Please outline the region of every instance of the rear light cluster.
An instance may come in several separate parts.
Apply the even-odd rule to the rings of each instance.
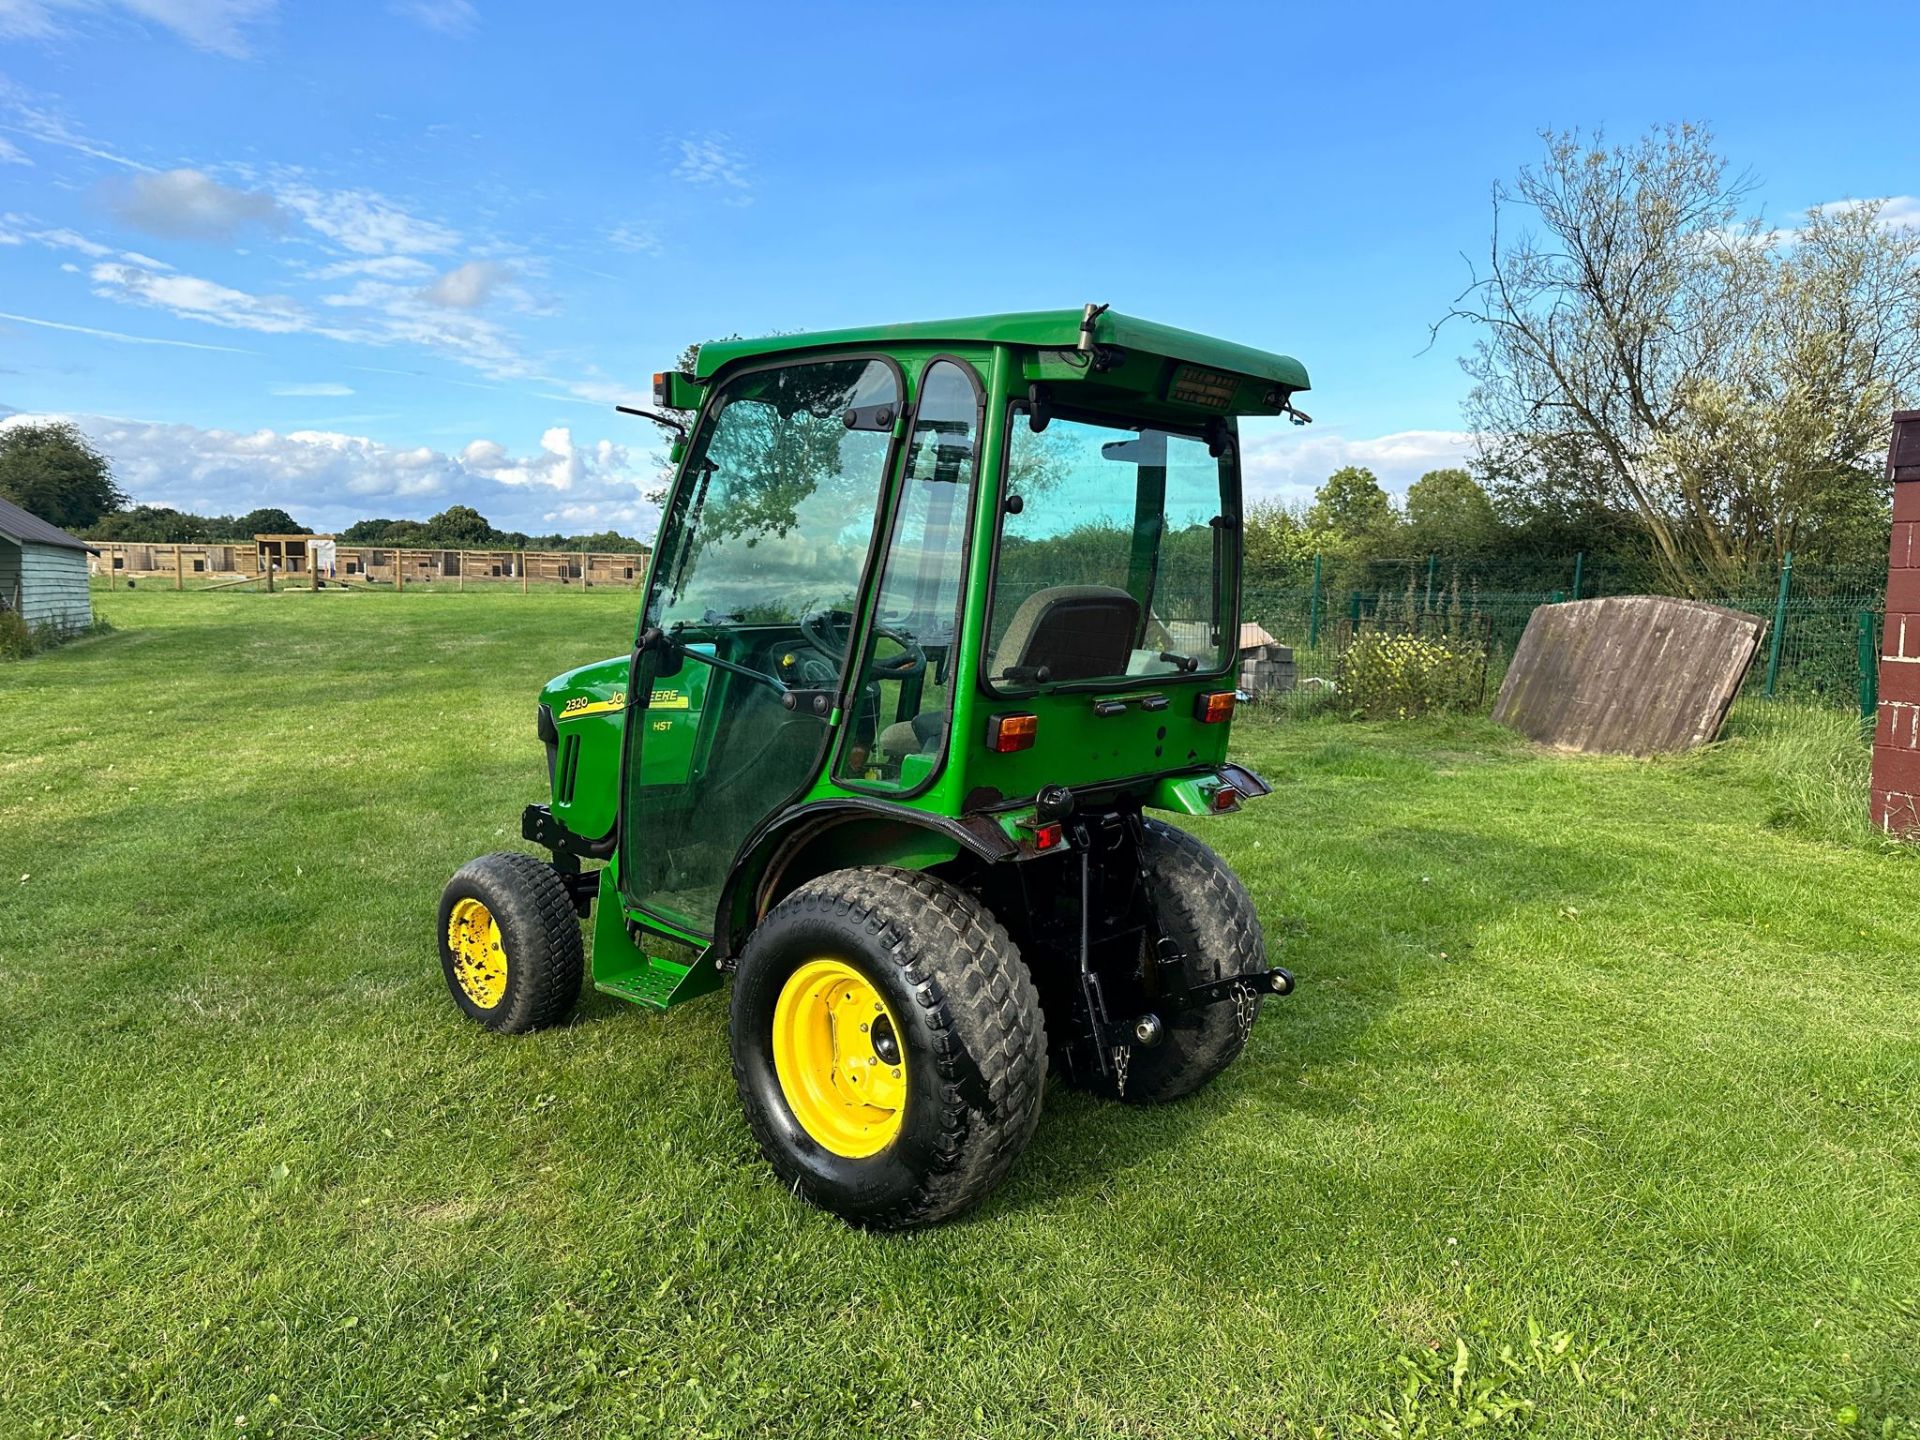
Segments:
[[[1240,809],[1242,796],[1239,790],[1232,786],[1223,784],[1213,791],[1211,799],[1212,808],[1217,812],[1230,812]]]
[[[1057,822],[1038,824],[1033,831],[1033,848],[1037,851],[1050,851],[1058,848],[1062,845],[1064,837],[1062,825]]]
[[[1230,719],[1234,711],[1236,695],[1234,691],[1205,692],[1196,697],[1194,714],[1196,719],[1202,723],[1219,723]]]
[[[994,753],[1011,753],[1031,749],[1037,736],[1037,716],[1030,713],[1014,713],[994,716],[988,721],[987,748]]]

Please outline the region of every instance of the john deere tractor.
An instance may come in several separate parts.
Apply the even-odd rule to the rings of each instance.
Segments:
[[[559,675],[542,689],[534,718],[550,772],[550,798],[525,810],[522,835],[552,857],[496,852],[463,867],[445,889],[437,925],[444,973],[457,1005],[483,1026],[511,1033],[564,1021],[577,1002],[585,969],[580,920],[591,915],[594,988],[661,1010],[731,983],[732,1068],[749,1127],[783,1184],[865,1227],[912,1227],[955,1215],[1000,1183],[1033,1135],[1049,1076],[1131,1105],[1168,1102],[1197,1092],[1240,1055],[1265,998],[1289,993],[1290,974],[1270,965],[1248,892],[1209,847],[1159,817],[1233,813],[1270,787],[1227,757],[1236,690],[1241,524],[1240,416],[1289,416],[1309,377],[1294,359],[1089,307],[705,344],[692,372],[655,375],[653,419],[675,429],[674,474],[631,651]]]

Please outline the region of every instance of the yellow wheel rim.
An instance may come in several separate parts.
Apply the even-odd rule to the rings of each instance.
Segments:
[[[856,969],[841,960],[815,959],[800,966],[785,984],[776,1003],[772,1037],[776,1073],[788,1105],[806,1133],[828,1151],[851,1159],[871,1156],[886,1148],[900,1132],[906,1100],[906,1058],[900,1028],[874,986]]]
[[[480,1009],[490,1010],[500,1003],[506,991],[507,965],[500,928],[486,905],[475,898],[463,898],[455,902],[449,917],[447,942],[453,961],[455,978],[464,994]]]

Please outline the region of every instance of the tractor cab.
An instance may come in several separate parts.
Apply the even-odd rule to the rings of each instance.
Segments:
[[[592,974],[597,987],[660,1006],[715,988],[783,906],[828,877],[887,871],[933,878],[974,898],[1023,952],[1049,1023],[1074,1064],[1126,1092],[1127,1051],[1187,1011],[1225,1002],[1235,985],[1279,991],[1284,973],[1259,966],[1174,985],[1168,925],[1143,920],[1153,808],[1192,816],[1231,810],[1266,787],[1226,758],[1237,662],[1242,497],[1237,417],[1289,415],[1308,376],[1296,360],[1089,307],[702,345],[693,373],[655,376],[656,408],[695,416],[674,441],[675,476],[657,537],[632,652],[557,676],[542,692],[537,715],[552,791],[522,822],[583,914],[596,904]],[[693,960],[653,955],[649,937],[692,947]],[[825,1143],[784,1089],[803,1139]],[[884,1009],[886,986],[848,962]]]

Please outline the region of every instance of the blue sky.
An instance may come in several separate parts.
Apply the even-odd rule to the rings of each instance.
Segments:
[[[537,6],[494,0],[0,0],[0,410],[74,416],[109,449],[136,499],[206,511],[279,504],[318,528],[473,503],[504,528],[651,532],[651,429],[610,411],[690,342],[704,337],[1108,301],[1118,309],[1297,355],[1314,375],[1313,428],[1252,427],[1249,488],[1297,500],[1342,462],[1370,463],[1394,489],[1461,452],[1462,330],[1427,336],[1487,242],[1489,185],[1535,155],[1541,126],[1603,126],[1622,139],[1664,119],[1706,121],[1774,219],[1840,198],[1903,197],[1894,212],[1920,216],[1920,105],[1877,60],[1920,42],[1914,4],[1397,7],[1186,4]]]

